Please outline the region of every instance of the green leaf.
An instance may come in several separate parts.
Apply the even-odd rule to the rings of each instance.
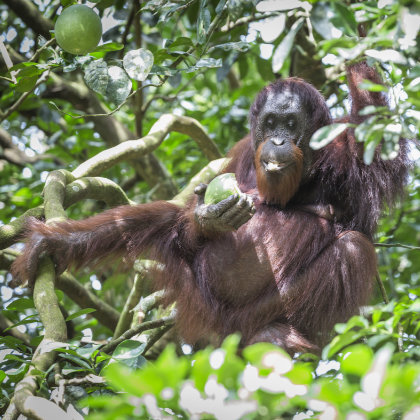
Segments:
[[[358,87],[363,90],[366,90],[374,92],[386,92],[389,90],[383,85],[374,83],[369,80],[364,79],[361,83],[359,83]]]
[[[27,361],[20,357],[16,355],[12,354],[8,354],[5,356],[5,360],[10,360],[17,361],[21,363],[29,363],[31,362]]]
[[[229,0],[227,4],[228,8],[229,15],[232,20],[235,21],[241,17],[242,15],[242,1],[240,0]]]
[[[154,390],[152,386],[146,381],[142,382],[140,379],[140,375],[144,372],[138,371],[134,372],[126,366],[120,363],[112,363],[104,368],[102,372],[106,376],[107,380],[115,389],[119,391],[121,390],[135,396],[142,396],[146,392],[153,392]],[[159,381],[159,378],[156,378],[156,381]]]
[[[3,330],[3,332],[5,332],[13,328],[18,326],[23,325],[29,324],[35,322],[39,322],[38,315],[36,314],[32,315],[30,315],[26,317],[18,322]]]
[[[0,383],[3,382],[7,375],[6,374],[3,370],[0,370]]]
[[[391,49],[377,50],[371,49],[365,50],[365,55],[373,58],[379,61],[386,63],[392,62],[398,64],[407,65],[407,60],[403,54],[398,51]]]
[[[272,80],[273,78],[273,74],[271,65],[269,61],[264,59],[260,57],[256,57],[256,63],[259,75],[260,75],[263,80]]]
[[[386,107],[382,106],[377,106],[369,105],[363,108],[359,111],[359,115],[364,116],[365,116],[378,113],[386,113],[390,110]]]
[[[145,343],[140,343],[139,341],[131,340],[125,340],[117,346],[112,355],[116,359],[124,359],[129,358],[136,357],[141,354],[142,354],[145,348]]]
[[[349,125],[346,123],[335,123],[330,125],[322,127],[315,132],[312,136],[309,143],[310,147],[314,150],[318,150],[324,147],[334,140],[338,136],[346,130]]]
[[[275,50],[273,55],[272,62],[272,69],[274,73],[278,73],[282,69],[283,65],[291,50],[293,46],[296,35],[302,26],[304,21],[304,18],[299,18],[292,26],[290,30]]]
[[[25,77],[20,78],[17,83],[15,88],[17,92],[23,93],[24,92],[29,92],[33,90],[38,80],[38,75],[35,76]]]
[[[138,49],[130,51],[125,54],[123,60],[123,64],[124,68],[130,77],[138,81],[144,81],[149,74],[153,65],[154,59],[152,52],[143,48]]]
[[[34,305],[33,298],[30,298],[26,297],[24,298],[19,298],[12,302],[7,306],[7,310],[14,310],[23,311],[27,309],[30,309],[35,307]]]
[[[337,14],[332,18],[331,17],[331,22],[336,26],[344,31],[348,35],[352,36],[357,35],[357,23],[354,16],[354,12],[347,6],[345,6],[339,2],[331,2],[331,4]]]
[[[222,61],[221,59],[207,58],[202,58],[196,63],[194,67],[198,69],[199,68],[215,68],[222,67]]]
[[[350,346],[345,349],[344,354],[340,358],[341,368],[344,372],[357,375],[362,376],[369,370],[373,357],[373,352],[371,348],[365,345],[361,344],[355,344],[357,345]]]
[[[103,44],[95,48],[96,49],[89,54],[93,54],[99,52],[109,52],[122,50],[124,47],[124,45],[120,43],[116,42],[110,42]]]
[[[61,5],[64,7],[64,8],[74,4],[77,4],[77,0],[60,0]]]
[[[131,340],[125,340],[117,346],[112,355],[112,359],[116,360],[131,368],[136,369],[141,367],[146,364],[146,359],[142,355],[146,345],[145,343],[140,343],[139,341]]]
[[[87,308],[80,310],[72,314],[66,318],[66,321],[69,321],[74,319],[80,316],[91,313],[96,311],[96,309],[90,308]]]
[[[88,87],[94,91],[101,94],[105,94],[107,89],[109,79],[107,63],[102,59],[98,59],[88,64],[84,69],[84,79]]]
[[[366,165],[370,165],[372,162],[374,158],[376,149],[382,138],[382,133],[378,131],[377,131],[373,133],[373,137],[372,135],[366,143],[365,141],[363,159]]]
[[[217,49],[219,48],[224,50],[225,51],[229,51],[233,50],[241,52],[247,52],[250,48],[250,44],[247,42],[243,41],[240,41],[236,42],[230,42],[222,44],[216,45],[212,48]]]
[[[189,47],[193,46],[193,43],[191,38],[185,37],[178,37],[170,44],[168,48],[170,50],[181,47]]]
[[[108,73],[109,79],[105,95],[107,99],[114,103],[118,105],[125,101],[130,93],[132,87],[132,83],[130,79],[125,70],[118,66],[109,66],[108,69]]]
[[[283,355],[290,359],[290,357],[284,350],[273,344],[264,342],[260,342],[262,343],[257,343],[246,347],[243,351],[243,355],[245,359],[254,365],[260,365],[262,360],[266,353],[276,351],[274,352],[279,352]]]
[[[341,32],[335,27],[330,18],[334,13],[329,3],[320,2],[315,5],[311,11],[311,15],[310,17],[312,25],[316,32],[318,32],[323,38],[328,40],[336,38],[337,34]]]
[[[332,341],[323,349],[322,354],[322,359],[326,359],[330,358],[338,352],[343,348],[351,344],[359,339],[364,335],[364,331],[357,331],[351,330],[343,334],[335,337],[334,337]]]
[[[211,348],[207,348],[203,350],[198,352],[194,356],[194,363],[192,367],[192,371],[191,375],[194,380],[197,389],[203,392],[206,383],[208,378],[213,371],[209,361],[212,350]]]
[[[308,363],[295,363],[291,371],[284,374],[284,376],[288,378],[295,384],[310,385],[313,381],[313,366]]]
[[[203,44],[206,40],[208,30],[210,26],[211,18],[210,12],[208,8],[207,0],[200,0],[199,6],[199,10],[197,26],[197,39],[199,44]]]

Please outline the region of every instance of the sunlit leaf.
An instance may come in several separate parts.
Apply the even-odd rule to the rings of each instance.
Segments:
[[[86,83],[89,88],[96,92],[101,94],[105,94],[106,92],[109,80],[108,69],[106,62],[102,59],[98,59],[88,64],[84,69],[84,78]]]
[[[66,318],[66,321],[69,321],[76,318],[80,317],[80,316],[88,314],[96,311],[96,309],[90,308],[84,308],[72,314]]]
[[[275,49],[272,60],[272,68],[274,73],[278,72],[282,69],[283,65],[291,50],[292,49],[295,38],[296,35],[302,26],[304,21],[302,17],[293,24],[290,30],[276,49]]]
[[[365,51],[365,55],[376,59],[382,62],[387,63],[391,62],[404,65],[407,64],[407,60],[404,56],[403,54],[398,51],[391,49],[377,50],[371,49],[369,49]]]
[[[153,65],[154,58],[152,52],[143,48],[138,49],[130,51],[124,56],[123,60],[123,64],[124,68],[130,77],[136,80],[141,81],[145,81],[149,74]]]
[[[23,311],[26,309],[34,308],[34,303],[32,298],[24,297],[26,298],[21,298],[17,299],[12,302],[7,306],[7,310],[14,310]]]
[[[326,126],[322,127],[315,132],[310,140],[310,147],[315,150],[319,150],[327,145],[343,132],[349,125],[345,123],[336,123]]]
[[[132,87],[132,83],[129,77],[125,71],[121,67],[115,66],[110,66],[108,69],[108,73],[109,79],[105,95],[112,103],[119,104],[125,101],[128,96],[130,92]]]
[[[365,374],[368,370],[371,364],[373,357],[373,353],[372,349],[365,345],[359,344],[355,344],[357,345],[350,346],[345,349],[342,356],[340,358],[341,368],[344,372],[354,374],[361,376]]]
[[[358,87],[363,90],[366,90],[374,92],[386,92],[389,90],[383,85],[374,83],[368,80],[364,80],[360,83],[359,83]]]
[[[200,44],[204,43],[206,39],[208,30],[210,26],[211,18],[210,12],[208,7],[207,0],[200,0],[199,7],[199,12],[197,26],[197,39]]]
[[[341,31],[337,28],[334,25],[331,21],[331,17],[334,16],[334,12],[331,6],[327,3],[323,2],[318,2],[313,8],[311,12],[311,22],[314,28],[323,38],[327,40],[337,38],[341,35]]]

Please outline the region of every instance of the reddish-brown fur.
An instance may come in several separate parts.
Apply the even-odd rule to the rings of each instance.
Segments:
[[[168,292],[169,300],[177,300],[177,326],[184,339],[192,343],[204,340],[219,341],[228,334],[238,331],[242,334],[244,344],[267,340],[279,344],[290,352],[312,350],[323,344],[335,322],[342,322],[357,312],[360,305],[367,303],[376,271],[376,256],[371,240],[384,204],[391,205],[401,193],[407,177],[407,147],[402,139],[399,156],[391,161],[381,161],[379,151],[370,167],[361,160],[362,145],[355,141],[353,130],[349,129],[326,147],[313,153],[310,171],[305,180],[301,180],[302,157],[299,149],[294,154],[296,165],[286,186],[278,188],[264,182],[250,136],[239,142],[230,153],[232,159],[225,172],[235,172],[242,191],[254,195],[256,214],[236,231],[209,237],[202,233],[194,220],[195,197],[185,210],[166,202],[116,208],[82,221],[70,221],[48,226],[34,219],[29,220],[27,229],[28,245],[13,266],[12,272],[17,281],[34,278],[38,255],[44,251],[52,255],[62,270],[72,263],[81,266],[117,256],[133,261],[141,254],[165,262],[165,271],[156,274],[157,287],[164,287]],[[376,74],[364,62],[349,68],[348,78],[352,99],[352,110],[348,121],[360,122],[359,110],[370,104],[385,104],[385,99],[379,94],[359,90],[356,83],[365,78],[379,82]],[[309,114],[308,135],[331,120],[326,107],[312,87],[298,79],[283,81],[305,100],[305,111]],[[308,205],[331,205],[336,211],[336,218],[324,218],[321,213],[308,211]],[[257,98],[251,112],[251,125],[264,101],[264,93]],[[282,82],[277,82],[265,90],[282,89]]]
[[[262,160],[260,158],[261,150],[265,143],[261,143],[257,149],[255,155],[255,161],[257,184],[257,188],[261,197],[264,197],[265,201],[272,204],[276,204],[283,208],[296,192],[299,188],[300,180],[302,179],[303,161],[303,153],[301,149],[294,144],[293,149],[292,158],[293,164],[287,168],[285,170],[279,181],[276,176],[268,178],[263,167],[258,163]]]

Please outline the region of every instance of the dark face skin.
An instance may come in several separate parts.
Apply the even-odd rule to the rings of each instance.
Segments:
[[[260,162],[261,166],[265,171],[267,177],[281,175],[284,170],[294,165],[293,154],[293,149],[297,146],[303,151],[304,157],[304,173],[310,162],[309,141],[306,128],[308,119],[299,96],[290,92],[288,89],[283,92],[275,94],[269,93],[268,97],[258,116],[254,130],[254,149],[256,150],[261,146],[260,157]]]

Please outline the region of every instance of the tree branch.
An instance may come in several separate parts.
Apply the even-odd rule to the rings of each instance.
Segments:
[[[51,21],[43,16],[35,5],[31,1],[27,0],[3,0],[4,3],[30,28],[37,34],[43,35],[42,36],[47,39],[50,39],[51,37],[50,31],[53,30],[53,25]]]
[[[34,287],[34,303],[45,329],[44,337],[40,344],[36,350],[32,359],[31,366],[24,378],[16,386],[13,401],[18,411],[28,417],[37,419],[58,418],[68,419],[67,414],[56,405],[43,398],[35,396],[39,387],[37,379],[39,375],[38,371],[45,372],[55,360],[56,354],[53,349],[57,342],[65,342],[67,339],[67,329],[54,289],[55,270],[51,259],[47,257],[42,259],[39,266],[37,278]]]
[[[140,139],[127,141],[112,148],[99,153],[95,156],[81,164],[72,173],[76,178],[89,175],[96,175],[101,173],[120,162],[131,158],[131,159],[148,154],[154,150],[161,144],[168,133],[174,131],[189,135],[195,140],[205,155],[210,159],[215,159],[222,156],[216,145],[208,136],[201,125],[195,120],[191,118],[165,114],[153,125],[148,135]]]
[[[132,329],[128,330],[118,338],[110,342],[101,349],[101,352],[107,353],[111,353],[120,343],[136,335],[148,330],[153,329],[159,328],[165,326],[173,326],[175,319],[175,315],[170,316],[166,317],[156,320],[145,322]]]

